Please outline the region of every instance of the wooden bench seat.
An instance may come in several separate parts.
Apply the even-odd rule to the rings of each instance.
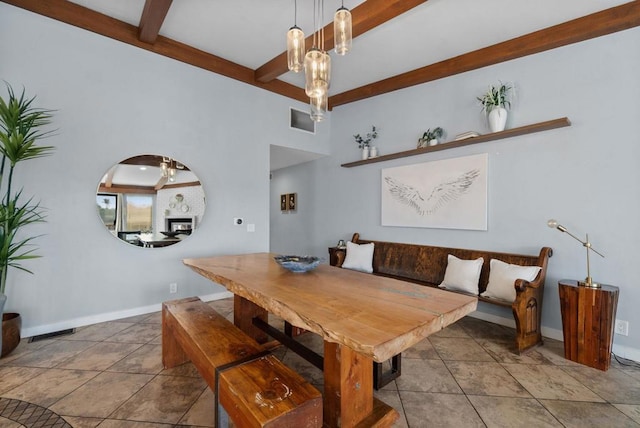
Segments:
[[[322,397],[319,391],[273,356],[254,340],[197,297],[163,302],[162,317],[162,357],[164,368],[170,368],[191,361],[214,392],[217,400],[224,408],[233,424],[239,427],[322,427]]]

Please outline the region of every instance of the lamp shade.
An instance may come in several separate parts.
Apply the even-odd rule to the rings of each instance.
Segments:
[[[292,26],[287,33],[287,51],[288,69],[296,73],[300,71],[304,68],[305,48],[305,40],[303,31],[298,26]]]
[[[311,111],[310,115],[311,119],[315,122],[319,122],[325,119],[327,109],[328,101],[328,96],[326,91],[324,94],[317,97],[310,97],[310,105]]]
[[[307,52],[304,63],[305,75],[305,91],[307,96],[316,98],[325,94],[329,91],[330,79],[331,60],[329,54],[314,47]]]
[[[342,6],[336,12],[334,16],[334,36],[335,52],[340,55],[344,55],[351,49],[352,43],[352,17],[350,11]]]

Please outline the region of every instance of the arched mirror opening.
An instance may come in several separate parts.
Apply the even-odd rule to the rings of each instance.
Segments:
[[[205,212],[205,197],[203,188],[198,178],[184,163],[169,157],[158,155],[140,155],[126,159],[111,167],[102,177],[96,193],[96,201],[99,218],[113,236],[128,244],[146,248],[156,248],[169,246],[182,241],[195,232]]]

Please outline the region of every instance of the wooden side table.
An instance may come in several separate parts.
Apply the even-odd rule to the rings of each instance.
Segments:
[[[610,362],[614,328],[619,292],[619,288],[614,286],[601,284],[601,288],[591,288],[578,285],[578,281],[570,280],[560,280],[559,289],[563,327],[565,358],[579,363],[605,371],[610,367]]]

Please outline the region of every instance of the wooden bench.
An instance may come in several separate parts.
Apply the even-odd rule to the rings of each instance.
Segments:
[[[217,400],[226,411],[231,422],[239,427],[322,427],[322,396],[318,390],[268,352],[258,343],[197,297],[163,302],[162,315],[162,357],[164,368],[170,368],[191,361],[214,392]],[[216,418],[216,425],[220,419],[219,414]]]
[[[373,274],[394,278],[427,286],[436,287],[443,281],[447,265],[447,256],[451,254],[461,259],[472,260],[483,256],[484,260],[479,281],[479,294],[486,290],[489,278],[490,259],[497,259],[510,264],[542,267],[534,281],[516,280],[514,286],[516,293],[515,302],[509,302],[477,295],[480,301],[504,307],[511,308],[516,326],[515,349],[519,353],[542,343],[541,322],[543,295],[548,259],[552,254],[552,249],[544,246],[538,255],[525,255],[476,250],[368,240],[360,239],[359,233],[354,233],[352,242],[358,244],[374,243]],[[380,364],[374,366],[375,385],[377,389],[400,375],[400,357],[393,359],[391,370],[383,372]],[[331,265],[341,267],[346,255],[346,250],[333,247],[329,249]]]
[[[374,243],[373,267],[374,274],[403,280],[427,286],[436,287],[443,281],[447,265],[447,256],[451,254],[461,259],[472,260],[483,256],[484,260],[479,281],[479,294],[486,290],[489,278],[490,259],[497,259],[507,263],[525,266],[538,266],[542,269],[533,281],[516,280],[514,286],[517,295],[514,302],[478,296],[479,301],[491,304],[511,308],[515,320],[516,328],[515,346],[518,353],[542,343],[541,320],[544,285],[548,260],[552,255],[552,249],[544,246],[538,255],[525,255],[475,250],[367,240],[360,239],[359,234],[355,233],[351,241],[357,244]],[[330,261],[332,265],[342,266],[346,251],[330,248]]]

